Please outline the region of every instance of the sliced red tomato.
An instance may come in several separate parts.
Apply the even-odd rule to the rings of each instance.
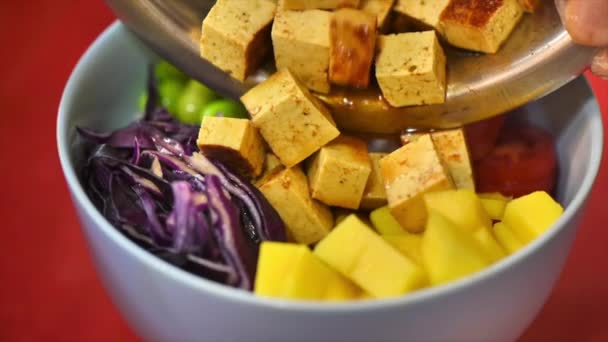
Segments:
[[[557,171],[557,159],[554,139],[549,133],[542,129],[527,125],[518,125],[504,129],[498,139],[496,146],[483,158],[475,163],[476,184],[478,192],[499,192],[507,196],[519,197],[535,191],[546,191],[551,194],[555,186]]]
[[[501,115],[493,118],[489,119],[465,126],[465,133],[472,160],[475,161],[479,160],[488,154],[494,147],[505,121],[505,115]]]

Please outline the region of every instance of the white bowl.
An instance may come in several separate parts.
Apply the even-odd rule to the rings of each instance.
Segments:
[[[147,64],[156,57],[120,24],[115,24],[102,34],[81,59],[69,80],[60,105],[57,132],[58,145],[62,167],[100,275],[114,302],[137,333],[146,340],[220,341],[507,341],[517,339],[539,311],[549,294],[568,254],[576,232],[578,219],[598,171],[603,147],[602,123],[597,103],[584,79],[579,79],[524,109],[523,116],[551,130],[557,136],[560,165],[558,198],[566,207],[565,213],[548,232],[516,254],[471,277],[443,286],[420,291],[397,299],[338,304],[292,302],[262,298],[209,281],[176,268],[141,249],[108,223],[88,198],[79,182],[75,168],[81,155],[74,141],[76,125],[101,129],[118,128],[133,120],[138,96],[145,83]]]

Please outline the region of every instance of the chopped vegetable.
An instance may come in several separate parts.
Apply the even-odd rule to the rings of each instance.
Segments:
[[[166,61],[162,60],[156,64],[154,71],[154,75],[159,82],[163,82],[170,79],[179,81],[183,82],[187,81],[188,77],[184,73],[178,69],[173,65]]]
[[[421,249],[425,266],[430,278],[431,285],[436,285],[446,283],[466,276],[481,270],[491,264],[491,261],[470,233],[457,226],[438,212],[430,210],[425,232],[422,240]]]
[[[563,208],[545,192],[538,191],[513,200],[506,206],[503,223],[512,230],[520,241],[527,243],[540,236],[546,230],[560,217],[563,212]]]
[[[172,79],[168,79],[158,84],[159,90],[160,104],[165,108],[171,113],[177,113],[178,105],[178,101],[185,87],[185,82],[178,80]],[[196,122],[192,122],[192,124],[200,124]]]
[[[385,206],[370,212],[370,220],[375,228],[380,234],[385,235],[393,235],[404,234],[406,231],[399,223],[391,213],[389,208]]]
[[[242,104],[232,100],[228,99],[218,99],[212,101],[205,106],[202,110],[200,115],[202,118],[210,116],[218,117],[239,118],[248,118],[248,113]]]
[[[190,80],[187,84],[177,100],[175,111],[176,118],[183,123],[200,125],[202,118],[202,111],[211,101],[215,99],[217,95],[207,87],[196,81]]]
[[[511,229],[501,222],[497,222],[494,226],[493,230],[497,240],[498,240],[502,247],[511,254],[516,252],[523,247],[524,247],[524,243],[517,237]]]
[[[285,229],[279,216],[257,189],[243,180],[219,163],[210,160],[199,154],[195,142],[199,127],[180,124],[173,119],[167,111],[155,106],[158,94],[151,79],[145,116],[126,127],[109,133],[100,133],[78,127],[80,134],[88,143],[89,149],[88,160],[82,172],[82,181],[86,184],[89,195],[108,220],[135,241],[151,252],[176,265],[204,276],[242,289],[252,289],[258,246],[259,241],[285,241]]]
[[[318,300],[350,300],[355,299],[361,294],[361,290],[354,284],[326,265],[312,253],[308,247],[303,245],[273,242],[264,242],[261,246],[254,292],[260,295],[282,298]]]
[[[491,193],[487,194],[478,194],[482,206],[488,215],[491,219],[499,221],[503,219],[504,211],[506,206],[511,199],[506,197],[499,193]]]
[[[421,267],[424,267],[421,251],[420,247],[422,242],[422,234],[413,234],[406,232],[402,234],[386,235],[382,235],[382,238],[405,256],[413,261]]]
[[[418,289],[427,284],[426,276],[423,270],[411,260],[397,251],[387,242],[377,235],[365,224],[353,214],[343,221],[326,237],[316,245],[314,253],[322,260],[358,285],[373,296],[377,298],[395,297]]]
[[[435,211],[465,230],[469,232],[474,232],[482,228],[490,228],[492,223],[477,196],[473,191],[467,190],[451,190],[447,191],[442,191],[425,194],[424,199],[425,204],[428,211]]]
[[[535,191],[545,191],[551,194],[555,185],[557,173],[557,157],[553,137],[547,132],[542,129],[528,125],[524,126],[519,125],[503,130],[495,147],[489,154],[476,163],[476,184],[479,192],[499,192],[506,196],[520,197]]]

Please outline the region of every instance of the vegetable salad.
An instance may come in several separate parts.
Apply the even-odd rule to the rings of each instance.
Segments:
[[[299,300],[338,301],[396,297],[427,287],[451,282],[479,271],[516,252],[545,232],[559,217],[564,209],[552,197],[558,167],[553,138],[541,129],[526,125],[505,123],[504,116],[456,130],[429,132],[403,132],[399,144],[378,152],[367,150],[373,143],[355,134],[342,134],[313,149],[302,158],[292,159],[300,146],[292,146],[286,160],[263,125],[254,124],[262,109],[248,108],[233,100],[225,99],[185,75],[166,62],[160,62],[151,72],[147,91],[140,98],[142,117],[128,126],[106,134],[78,127],[88,157],[80,176],[91,199],[109,222],[140,246],[171,264],[211,280],[266,296]],[[285,89],[278,88],[274,95],[281,98]]]

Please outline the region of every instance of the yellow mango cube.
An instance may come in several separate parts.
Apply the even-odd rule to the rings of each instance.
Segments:
[[[494,234],[497,240],[501,245],[509,254],[513,254],[523,247],[524,245],[515,235],[511,229],[501,222],[497,222],[493,228]]]
[[[425,232],[422,237],[421,250],[424,264],[429,276],[430,284],[435,285],[447,283],[477,272],[491,264],[490,259],[470,233],[465,232],[437,211],[430,210]]]
[[[538,191],[513,200],[506,205],[503,222],[510,228],[511,228],[520,241],[526,244],[539,236],[555,223],[563,212],[562,206],[553,199],[550,195],[543,191]]]
[[[371,295],[377,298],[395,297],[418,289],[425,285],[427,281],[424,271],[412,261],[400,253],[373,231],[355,215],[351,215],[339,224],[333,231],[317,244],[313,253],[326,263],[359,286]]]
[[[512,198],[506,197],[499,193],[488,193],[486,194],[478,194],[482,206],[490,218],[493,220],[501,221],[503,219],[505,207]]]
[[[479,244],[489,258],[492,262],[496,262],[503,258],[507,255],[505,251],[501,245],[491,233],[490,229],[484,227],[480,229],[473,233],[473,237]]]
[[[396,235],[382,235],[382,238],[405,256],[409,258],[413,261],[417,263],[418,265],[423,266],[423,261],[420,247],[422,240],[422,234],[413,234],[406,232],[402,234]]]
[[[307,246],[303,245],[275,242],[263,242],[260,247],[260,251],[254,288],[254,293],[258,295],[278,298],[308,300],[347,300],[361,297],[361,292],[356,286],[326,265],[311,253]]]
[[[351,300],[358,299],[364,295],[366,295],[366,292],[362,290],[356,285],[352,282],[338,273],[332,269],[332,276],[327,279],[327,288],[325,296],[325,301],[346,301]],[[316,260],[318,258],[315,256]]]
[[[376,231],[383,235],[400,234],[406,233],[406,231],[392,214],[388,206],[384,206],[375,210],[370,213],[370,220]]]
[[[424,201],[428,212],[434,210],[458,226],[469,232],[474,232],[484,227],[489,229],[492,225],[491,220],[485,211],[478,197],[473,191],[464,189],[454,190],[428,193],[424,195]]]

